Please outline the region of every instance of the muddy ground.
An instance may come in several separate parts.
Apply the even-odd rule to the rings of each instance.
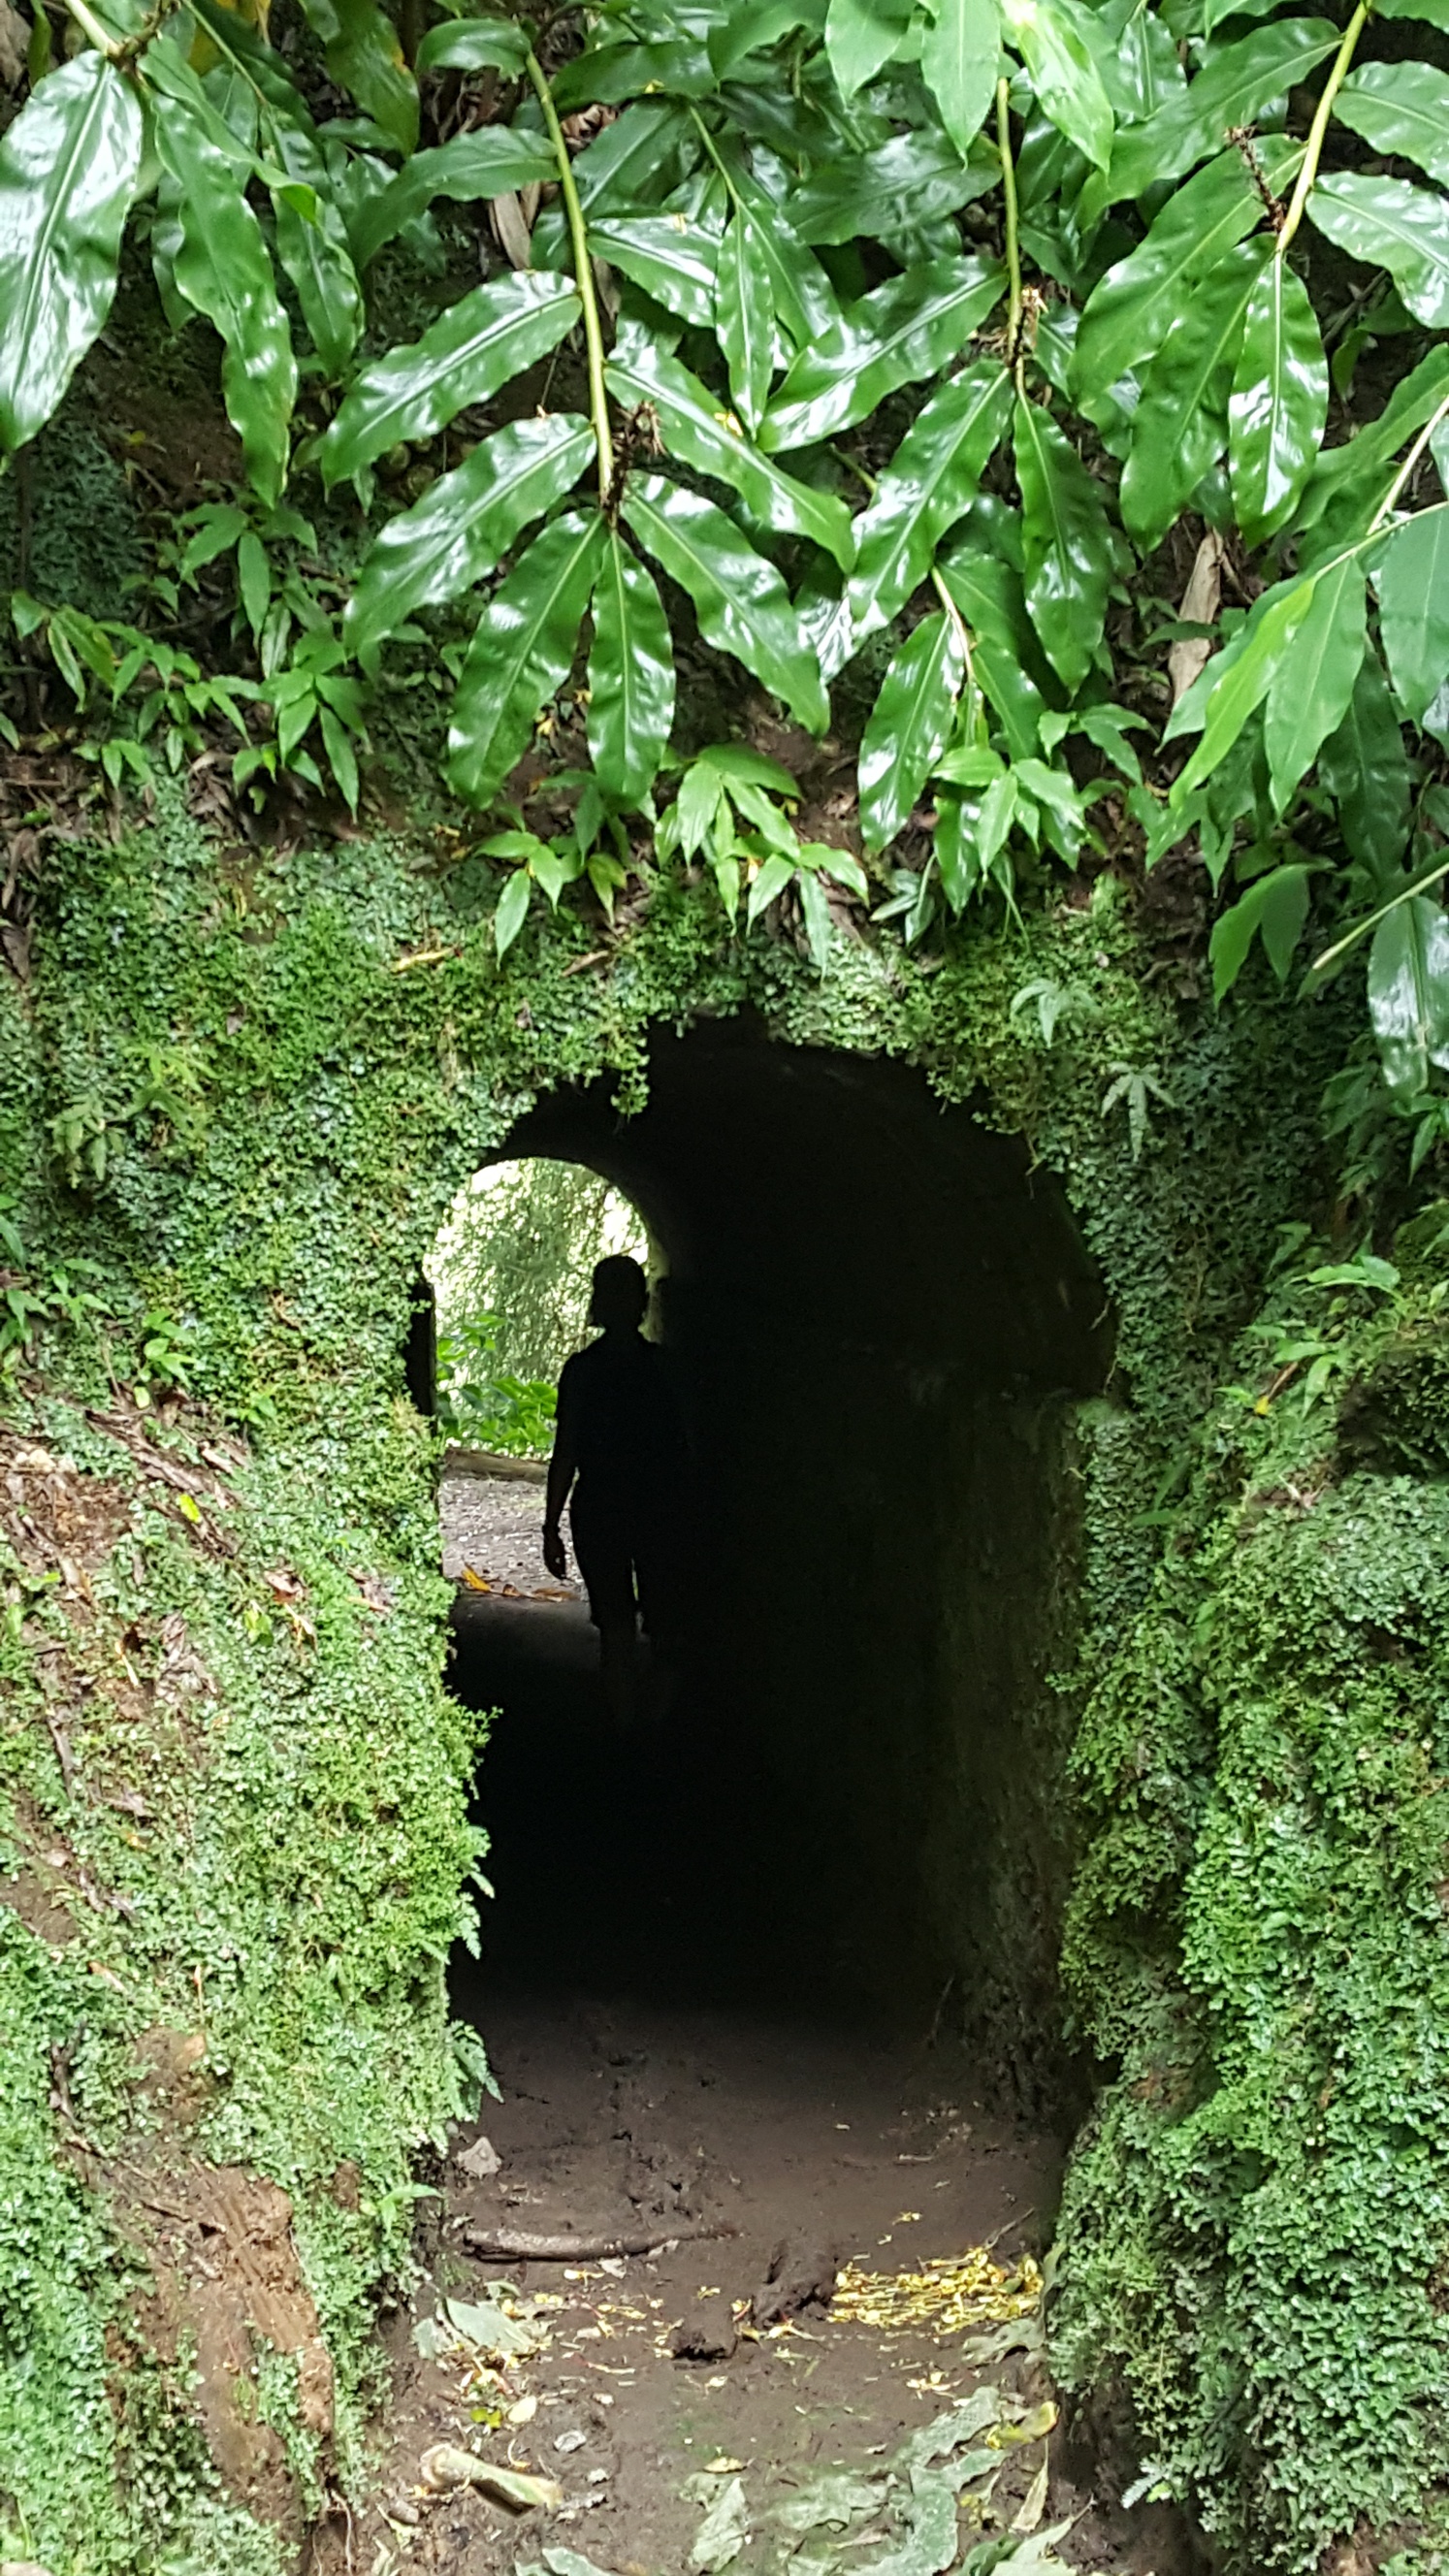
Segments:
[[[620,2576],[689,2569],[711,2498],[739,2480],[749,2535],[740,2565],[757,2565],[779,2506],[816,2494],[819,2471],[836,2466],[877,2481],[905,2439],[986,2385],[1002,2392],[1001,2465],[983,2513],[968,2494],[960,2526],[962,2551],[1035,2508],[1039,2530],[1081,2515],[1060,2545],[1072,2565],[1167,2575],[1169,2537],[1150,2508],[1128,2517],[1098,2505],[1058,2432],[1018,2442],[1050,2396],[1030,2315],[1018,2330],[1027,2347],[973,2368],[962,2331],[880,2330],[813,2301],[848,2261],[873,2274],[898,2273],[988,2242],[1005,2282],[1000,2304],[1020,2305],[1022,2254],[1042,2245],[1058,2177],[1054,2148],[991,2118],[969,2094],[970,2067],[924,2046],[870,2046],[843,2032],[775,2024],[750,2016],[570,2000],[499,2000],[487,2023],[502,2099],[457,2140],[442,2185],[426,2275],[391,2331],[394,2394],[382,2431],[375,2498],[353,2531],[353,2565],[378,2576],[409,2568],[466,2576],[501,2576],[561,2546]],[[480,2260],[467,2250],[470,2232],[497,2228],[662,2239],[651,2254],[574,2263]],[[442,2443],[557,2484],[560,2504],[516,2513],[470,2486],[432,2492],[423,2464]],[[504,2365],[450,2330],[449,2299],[475,2312],[496,2291],[536,2345]],[[816,2541],[839,2546],[841,2568],[870,2567],[892,2541],[890,2499]],[[464,2165],[481,2136],[500,2160],[496,2174],[476,2179]],[[764,2324],[772,2305],[796,2306],[783,2323]]]

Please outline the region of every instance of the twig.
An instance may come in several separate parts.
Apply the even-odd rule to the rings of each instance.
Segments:
[[[566,2233],[546,2233],[505,2228],[468,2227],[464,2232],[464,2244],[469,2252],[488,2259],[574,2262],[653,2253],[666,2244],[734,2236],[740,2231],[729,2222],[685,2226],[662,2221],[649,2233],[578,2236]]]

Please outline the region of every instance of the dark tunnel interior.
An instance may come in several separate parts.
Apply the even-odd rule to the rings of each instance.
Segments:
[[[1063,1773],[1070,1712],[1049,1678],[1070,1660],[1076,1611],[1080,1480],[1075,1469],[1074,1408],[1104,1387],[1112,1350],[1103,1296],[1058,1187],[1016,1141],[941,1103],[918,1070],[884,1059],[785,1045],[741,1019],[655,1040],[642,1112],[621,1117],[608,1082],[542,1097],[501,1145],[498,1160],[541,1154],[594,1168],[633,1200],[664,1254],[658,1319],[690,1411],[701,1481],[694,1619],[676,1704],[663,1727],[620,1746],[606,1727],[591,1633],[578,1609],[459,1599],[451,1679],[467,1703],[500,1711],[479,1775],[477,1807],[493,1841],[483,1958],[457,1976],[459,2008],[471,2011],[491,1982],[849,2009],[905,2029],[948,2017],[1007,2091],[1037,2107],[1059,2027],[1053,1966],[1072,1837]]]

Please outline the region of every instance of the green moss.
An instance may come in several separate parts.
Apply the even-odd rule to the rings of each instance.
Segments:
[[[1032,1148],[1066,1185],[1116,1320],[1117,1364],[1105,1399],[1080,1411],[1065,1491],[1078,1495],[1084,1654],[1042,1717],[1041,1762],[1024,1770],[1020,1834],[1078,1856],[1067,1960],[1075,2035],[1100,2055],[1105,2083],[1075,2157],[1065,2213],[1057,2348],[1070,2380],[1125,2379],[1150,2457],[1245,2569],[1302,2563],[1363,2510],[1390,2521],[1422,2494],[1438,2455],[1444,1986],[1439,1720],[1446,1417],[1433,1231],[1405,1246],[1405,1293],[1377,1315],[1357,1293],[1263,1286],[1281,1225],[1311,1221],[1321,1184],[1317,1097],[1342,1031],[1259,991],[1215,1019],[1156,983],[1121,888],[953,939],[944,961],[842,938],[825,982],[783,941],[730,942],[709,889],[664,881],[600,970],[577,971],[594,933],[576,912],[531,922],[502,972],[477,905],[452,899],[428,844],[399,836],[219,857],[173,801],[125,841],[51,851],[31,987],[0,1010],[0,1134],[14,1150],[28,1266],[38,1294],[84,1261],[93,1308],[48,1307],[43,1392],[12,1393],[14,1419],[125,1504],[81,1607],[10,1552],[0,1771],[18,1860],[59,1833],[92,1883],[125,1897],[58,1954],[0,1910],[16,1968],[1,1990],[7,2237],[0,2239],[0,2487],[53,2576],[142,2566],[129,2497],[160,2481],[178,2569],[204,2566],[223,2513],[175,2373],[133,2368],[119,2431],[105,2337],[128,2297],[115,2219],[51,2109],[51,2052],[84,2023],[69,2082],[75,2122],[101,2153],[169,2136],[136,2070],[140,2037],[205,2024],[207,2085],[186,2149],[281,2183],[337,2376],[339,2473],[355,2477],[374,2368],[369,2326],[378,2290],[406,2270],[418,2142],[438,2136],[477,2073],[449,2036],[442,1973],[476,1855],[464,1814],[476,1744],[440,1684],[442,1622],[427,1436],[402,1398],[401,1346],[411,1280],[452,1196],[541,1088],[608,1076],[625,1113],[643,1098],[650,1029],[753,1009],[779,1042],[894,1054]],[[145,1379],[148,1339],[203,1408],[184,1419],[198,1521],[80,1407]],[[1292,1309],[1307,1300],[1328,1357],[1321,1393],[1253,1409]],[[68,1793],[43,1711],[44,1647],[92,1666]],[[144,1824],[106,1799],[138,1754],[116,1656],[153,1713]],[[281,2366],[264,2392],[304,2484],[317,2473]],[[208,1420],[248,1435],[218,1469],[195,1448]],[[185,1638],[197,1687],[168,1698],[167,1639]],[[1029,987],[1070,996],[1048,1046]],[[1069,1789],[1056,1755],[1081,1707]]]

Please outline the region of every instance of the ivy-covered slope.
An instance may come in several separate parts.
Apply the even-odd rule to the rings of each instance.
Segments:
[[[1311,2564],[1332,2535],[1406,2512],[1436,2474],[1442,2241],[1443,1817],[1434,1777],[1444,1408],[1433,1224],[1391,1273],[1314,1281],[1328,1252],[1297,1245],[1258,1313],[1280,1227],[1314,1220],[1321,1088],[1342,1030],[1266,1001],[1214,1017],[1148,977],[1147,925],[1117,878],[922,965],[837,930],[825,979],[785,940],[727,943],[711,888],[663,880],[602,957],[580,915],[531,922],[501,968],[489,924],[459,916],[401,837],[279,853],[218,851],[177,807],[117,843],[53,844],[32,929],[30,978],[0,999],[0,1156],[13,1188],[8,1294],[25,1304],[4,1394],[0,2121],[0,2489],[7,2549],[53,2571],[273,2567],[329,2485],[355,2476],[376,2296],[405,2269],[419,2161],[481,2069],[448,2035],[441,1961],[468,1913],[466,1798],[475,1748],[440,1686],[442,1623],[425,1433],[402,1398],[401,1340],[412,1276],[448,1200],[540,1089],[613,1070],[625,1108],[642,1096],[649,1029],[752,1006],[779,1042],[896,1053],[1033,1145],[1064,1182],[1119,1319],[1112,1388],[1082,1414],[1087,1708],[1075,1774],[1037,1792],[1079,1805],[1083,1843],[1069,1952],[1078,2029],[1099,2050],[1102,2091],[1074,2163],[1061,2252],[1058,2360],[1078,2396],[1125,2384],[1147,2461],[1244,2569]],[[196,2262],[223,2193],[276,2254],[269,2325],[207,2340]]]

